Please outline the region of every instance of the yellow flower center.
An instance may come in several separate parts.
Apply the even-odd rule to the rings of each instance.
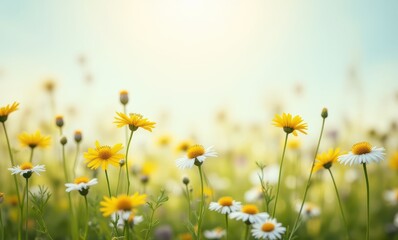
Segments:
[[[223,197],[218,200],[218,203],[222,206],[231,206],[233,202],[233,201],[232,197],[230,197],[226,196],[228,197]]]
[[[189,159],[193,159],[204,154],[205,152],[205,150],[203,146],[199,145],[193,145],[195,146],[191,146],[187,151],[187,155]]]
[[[248,214],[253,215],[258,213],[259,211],[257,207],[257,206],[250,204],[246,205],[244,205],[242,209],[242,212]]]
[[[79,177],[75,179],[74,182],[75,184],[84,183],[88,183],[89,182],[89,178],[85,177]]]
[[[267,232],[271,232],[275,229],[275,225],[273,223],[267,222],[263,224],[261,228],[263,230],[261,231]]]
[[[372,145],[367,142],[361,142],[353,145],[352,149],[352,153],[356,155],[360,155],[370,153],[371,151]]]
[[[105,160],[109,159],[112,155],[112,152],[110,147],[108,146],[102,146],[98,149],[98,154],[99,158]]]
[[[131,207],[133,207],[131,202],[128,196],[120,196],[117,203],[117,206],[116,206],[118,210],[129,211],[133,208]]]
[[[33,166],[30,162],[26,162],[22,164],[21,163],[20,168],[22,170],[30,170],[34,167]]]

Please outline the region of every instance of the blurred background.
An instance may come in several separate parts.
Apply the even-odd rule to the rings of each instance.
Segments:
[[[141,175],[151,176],[146,191],[153,195],[166,186],[172,200],[159,218],[171,226],[177,236],[187,230],[180,223],[184,218],[181,176],[190,175],[195,195],[198,185],[196,172],[176,170],[174,160],[184,154],[176,148],[185,140],[213,146],[220,154],[219,160],[208,166],[208,199],[215,200],[224,195],[230,195],[243,202],[256,202],[259,206],[256,161],[266,164],[266,181],[275,186],[284,133],[271,125],[274,114],[285,112],[300,115],[309,126],[308,134],[295,139],[288,149],[286,174],[283,179],[280,222],[290,226],[296,217],[295,204],[301,197],[320,129],[322,107],[330,109],[320,151],[336,146],[348,151],[353,143],[365,140],[387,149],[387,162],[370,167],[374,226],[372,232],[374,239],[392,239],[398,231],[398,223],[393,224],[398,199],[389,205],[382,199],[385,191],[397,188],[398,151],[398,46],[398,2],[393,0],[375,1],[332,1],[204,0],[46,1],[0,0],[0,107],[15,101],[20,102],[20,108],[7,122],[12,143],[18,148],[17,135],[23,131],[33,132],[37,129],[52,136],[54,146],[34,156],[47,162],[59,157],[58,134],[54,121],[55,115],[63,115],[65,120],[64,132],[70,141],[68,156],[74,156],[73,133],[77,128],[83,131],[82,153],[94,145],[95,140],[111,145],[125,140],[124,131],[113,124],[116,111],[124,111],[118,97],[121,90],[129,91],[128,112],[138,112],[157,124],[153,134],[142,130],[134,137],[132,157],[135,183],[141,191]],[[322,216],[306,223],[299,231],[300,239],[337,239],[344,232],[339,215],[333,210],[337,205],[329,176],[322,173],[315,176],[314,188],[307,198],[321,208]],[[361,169],[336,166],[336,178],[347,214],[354,239],[362,239],[364,231],[364,183]],[[57,176],[57,167],[49,165],[46,180],[39,180],[54,189],[56,198],[64,195],[61,176]],[[222,226],[223,219],[214,213],[210,213],[205,228]],[[49,223],[54,235],[67,233],[53,231],[67,221],[65,208],[63,219]],[[80,174],[91,174],[84,164],[80,153]],[[15,150],[19,161],[28,155],[28,150]],[[1,148],[4,158],[8,158],[3,137]],[[230,228],[238,234],[240,225],[236,222]],[[5,182],[12,178],[1,173],[0,181]],[[96,193],[106,194],[105,188],[97,188]],[[91,199],[93,207],[99,207],[97,199]],[[95,236],[95,220],[89,235]],[[0,164],[3,170],[9,165],[8,160]],[[92,216],[100,222],[106,222],[101,216]],[[115,169],[110,172],[111,176],[118,174]]]
[[[131,111],[138,112],[155,120],[165,116],[168,121],[161,121],[174,133],[182,135],[200,126],[201,134],[210,134],[208,129],[214,113],[225,111],[241,122],[249,123],[257,121],[268,125],[275,112],[285,111],[300,115],[310,123],[310,134],[323,106],[328,107],[337,124],[347,117],[359,117],[361,124],[385,126],[384,120],[397,117],[395,104],[398,100],[398,46],[398,31],[396,27],[398,3],[394,1],[330,1],[326,2],[308,1],[231,1],[227,0],[117,1],[10,1],[2,0],[0,4],[0,87],[2,104],[14,100],[34,106],[44,106],[48,100],[41,90],[44,81],[52,79],[56,82],[55,93],[56,113],[65,115],[71,110],[81,126],[89,128],[94,120],[103,119],[111,122],[118,105],[118,92],[123,89],[130,91]],[[379,114],[383,108],[383,119]]]

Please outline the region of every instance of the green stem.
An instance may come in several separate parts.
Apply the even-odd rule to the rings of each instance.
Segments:
[[[192,221],[191,220],[191,206],[190,193],[188,188],[188,184],[185,184],[186,196],[187,196],[188,210],[188,222]]]
[[[34,148],[31,148],[29,160],[29,161],[31,164],[33,160],[33,156]]]
[[[107,170],[105,170],[106,179],[107,181],[107,185],[108,189],[109,197],[112,197],[110,186],[109,181]]]
[[[70,191],[68,194],[68,201],[71,215],[70,226],[71,233],[74,238],[76,232],[78,232],[74,229],[78,226],[74,224],[75,217],[73,209],[72,201]],[[65,150],[65,145],[62,145],[62,156],[63,166],[64,170],[65,182],[69,182],[68,170],[67,168]]]
[[[127,147],[128,141],[128,135],[129,127],[127,124],[125,127],[125,143]],[[123,105],[123,112],[126,116],[127,114],[126,106],[124,103]]]
[[[288,240],[291,240],[294,234],[297,229],[297,225],[299,221],[303,208],[307,195],[309,187],[310,187],[310,183],[313,172],[313,169],[315,164],[316,158],[318,154],[319,148],[323,133],[324,129],[325,121],[326,118],[323,118],[321,129],[315,153],[310,171],[310,173],[307,182],[303,198],[300,208],[299,212],[292,228],[292,230],[289,236]]]
[[[129,225],[128,220],[125,220],[124,223],[125,231],[125,235],[127,240],[130,240],[130,236]]]
[[[245,235],[244,239],[247,240],[248,240],[250,236],[249,233],[251,224],[247,224],[246,222],[246,228]]]
[[[1,235],[1,240],[4,240],[5,238],[5,227],[3,223],[2,210],[0,207],[0,223],[2,232]]]
[[[150,219],[148,228],[146,232],[144,240],[147,240],[149,237],[149,235],[152,229],[153,225],[153,220],[155,212],[155,211],[153,208],[152,211]]]
[[[226,228],[226,240],[228,240],[228,214],[229,213],[225,214]]]
[[[65,181],[68,182],[69,182],[68,171],[66,161],[65,151],[65,147],[66,146],[62,145],[62,153],[63,165],[64,171]]]
[[[76,143],[76,151],[73,167],[73,175],[75,179],[76,176],[76,170],[78,159],[80,144],[81,143]]]
[[[203,177],[202,168],[200,164],[198,167],[200,177],[201,189],[201,198],[199,214],[198,219],[198,226],[197,235],[197,239],[200,240],[202,225],[202,223],[204,215],[204,207],[205,203],[204,190]]]
[[[86,215],[85,229],[84,234],[84,240],[88,239],[87,238],[88,230],[89,212],[88,203],[87,198],[88,197],[84,196],[85,201]]]
[[[128,159],[129,148],[133,135],[134,131],[131,131],[129,139],[127,145],[126,150],[125,161],[127,182],[127,195],[129,194],[130,182],[129,176]]]
[[[363,163],[363,168],[366,181],[367,197],[367,224],[366,239],[369,240],[369,234],[370,220],[370,216],[369,211],[370,213],[369,204],[370,206],[369,195],[369,183],[368,176],[367,172],[366,163]]]
[[[25,240],[28,240],[28,211],[29,209],[28,207],[29,203],[28,205],[29,200],[28,191],[28,178],[26,178],[26,217],[25,221],[26,219],[25,226]]]
[[[348,226],[344,213],[342,206],[340,197],[338,192],[337,185],[336,185],[334,177],[329,167],[328,170],[332,179],[335,190],[337,196],[340,209],[342,216],[346,229],[347,235],[347,239],[350,239],[349,235],[349,231]]]
[[[18,200],[19,208],[20,209],[19,213],[20,221],[20,228],[18,232],[18,238],[19,240],[22,239],[21,233],[22,231],[22,217],[23,213],[22,211],[23,207],[20,194],[19,189],[17,178],[15,174],[13,175],[15,187]],[[13,156],[9,139],[5,125],[5,124],[3,121],[2,124],[6,139],[8,150],[12,167],[16,166],[15,165]]]
[[[116,192],[116,196],[117,196],[119,192],[120,182],[121,176],[122,168],[120,165],[119,169],[118,178]]]
[[[274,207],[272,215],[273,219],[274,218],[276,210],[278,199],[280,186],[281,176],[283,164],[285,154],[286,150],[286,148],[288,137],[288,133],[286,133],[284,144],[282,156],[281,160],[281,164],[279,169],[278,182],[276,195]]]

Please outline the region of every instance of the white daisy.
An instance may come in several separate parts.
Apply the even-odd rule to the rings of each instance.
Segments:
[[[213,147],[208,147],[206,150],[203,146],[199,145],[192,145],[187,151],[187,153],[185,157],[180,158],[176,160],[176,164],[178,168],[182,169],[187,168],[192,168],[194,164],[199,166],[204,162],[206,158],[211,157],[217,157],[217,153],[213,150]]]
[[[254,187],[249,190],[245,192],[244,197],[245,201],[248,202],[255,202],[263,199],[263,194],[261,186],[259,187]]]
[[[241,209],[241,211],[235,212],[233,212],[229,215],[231,219],[242,220],[243,222],[251,224],[261,222],[266,220],[269,216],[269,214],[265,212],[260,213],[256,205],[248,204],[244,205]]]
[[[224,229],[220,228],[216,228],[212,230],[208,230],[204,231],[204,234],[205,238],[210,239],[221,239],[226,233],[226,231]]]
[[[111,217],[112,222],[116,221],[117,219],[117,227],[120,228],[124,228],[124,225],[127,220],[129,224],[134,226],[139,224],[139,223],[143,222],[143,216],[137,216],[132,213],[129,211],[119,211],[117,212],[112,214]],[[109,224],[112,226],[113,226],[113,224]]]
[[[319,207],[318,206],[314,204],[309,202],[305,202],[303,206],[302,213],[303,219],[305,220],[319,216],[321,212]],[[301,203],[297,203],[295,208],[297,212],[299,212],[301,207]]]
[[[241,207],[241,202],[238,202],[232,199],[234,198],[227,196],[219,199],[218,202],[211,202],[209,206],[209,209],[215,211],[216,211],[222,214],[231,214],[229,213],[240,211]]]
[[[338,157],[338,161],[343,164],[347,165],[348,163],[349,165],[356,164],[361,164],[365,163],[367,164],[371,162],[379,162],[383,160],[384,160],[385,150],[384,148],[373,147],[367,142],[360,142],[353,145],[351,151],[347,154],[342,155]]]
[[[259,223],[253,224],[253,228],[251,231],[253,236],[257,239],[265,239],[274,240],[281,239],[286,230],[286,228],[282,226],[282,224],[277,222],[275,218],[269,218],[264,221]]]
[[[74,180],[74,183],[66,183],[65,186],[67,187],[66,192],[69,192],[75,190],[79,191],[81,194],[83,193],[87,193],[82,195],[85,195],[89,192],[88,191],[89,187],[97,184],[98,182],[97,178],[92,179],[90,180],[86,177],[79,177]]]
[[[394,189],[392,190],[388,190],[384,192],[384,198],[388,203],[392,205],[396,205],[398,202],[398,189]]]
[[[39,165],[33,166],[32,163],[28,162],[25,162],[20,165],[15,166],[11,168],[8,168],[9,172],[10,170],[13,176],[15,174],[19,174],[22,176],[26,178],[29,178],[32,174],[33,172],[37,174],[38,175],[40,175],[39,171],[40,172],[46,171],[45,170],[45,166],[43,165]]]

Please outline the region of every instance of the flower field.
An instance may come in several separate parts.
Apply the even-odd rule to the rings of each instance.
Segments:
[[[398,159],[393,150],[397,131],[394,124],[385,136],[374,130],[364,131],[361,142],[355,143],[348,137],[351,130],[348,125],[337,133],[328,130],[328,122],[332,114],[325,108],[317,114],[321,124],[316,141],[305,147],[300,139],[307,134],[308,124],[298,115],[278,114],[264,127],[252,129],[236,129],[231,119],[219,116],[215,123],[225,135],[218,138],[234,139],[242,135],[246,136],[239,147],[234,145],[206,146],[193,137],[177,141],[168,135],[159,135],[143,148],[135,145],[135,140],[143,135],[154,133],[158,123],[137,113],[127,113],[129,99],[128,91],[122,90],[119,97],[120,106],[126,113],[115,111],[113,123],[109,123],[122,138],[110,143],[107,138],[99,139],[94,142],[85,142],[84,130],[75,130],[71,135],[68,126],[68,117],[59,115],[43,123],[42,128],[32,133],[26,132],[14,119],[24,107],[16,102],[0,107],[0,119],[2,124],[1,199],[1,239],[394,239],[397,231],[395,209],[398,200],[396,188]],[[259,145],[270,146],[257,151]]]
[[[266,240],[398,240],[398,27],[398,1],[222,0],[66,0],[0,0],[0,240]]]

